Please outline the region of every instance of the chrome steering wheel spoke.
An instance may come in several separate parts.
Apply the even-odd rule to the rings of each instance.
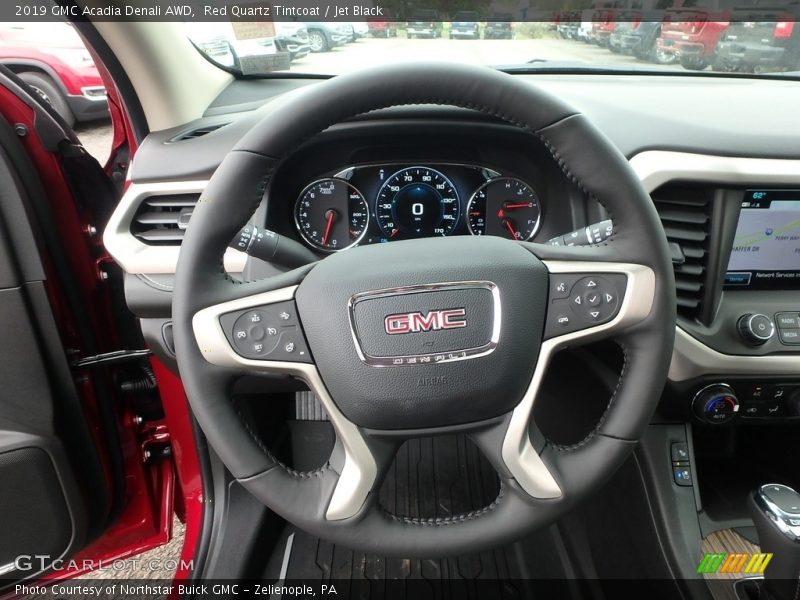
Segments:
[[[545,261],[550,277],[551,288],[545,330],[545,335],[531,382],[522,399],[513,411],[502,445],[502,458],[511,475],[532,498],[559,498],[562,494],[561,488],[533,445],[529,435],[529,426],[535,402],[552,358],[559,350],[620,335],[625,330],[641,322],[650,314],[655,292],[655,274],[649,267],[637,264],[596,261]],[[611,299],[600,297],[598,306],[606,305],[606,310],[593,317],[595,306],[586,306],[587,302],[595,305],[592,294],[615,294]],[[569,318],[567,323],[558,323],[563,318]]]
[[[303,338],[302,327],[294,307],[294,296],[298,285],[251,295],[207,307],[197,312],[192,319],[192,327],[201,353],[209,363],[222,367],[253,372],[290,375],[304,382],[322,403],[344,451],[344,461],[335,489],[325,512],[326,519],[333,521],[354,517],[361,509],[378,478],[378,463],[359,428],[343,415],[334,402],[323,382],[304,341],[299,342],[284,342],[288,337],[278,330],[284,315],[290,315],[284,321],[286,329],[297,327],[291,334],[296,341]],[[263,358],[254,358],[251,352],[245,351],[234,342],[237,330],[236,323],[242,317],[261,315],[266,321],[274,312],[279,320],[272,324],[259,321],[263,334],[257,333],[259,340],[266,339],[273,324],[280,339],[274,349],[268,351]],[[286,351],[286,343],[297,343],[291,353]],[[225,329],[226,315],[233,328],[229,330]]]

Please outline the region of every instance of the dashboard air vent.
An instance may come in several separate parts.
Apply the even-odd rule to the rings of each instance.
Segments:
[[[174,137],[169,140],[171,142],[177,142],[199,138],[219,129],[227,125],[229,123],[219,123],[199,127],[187,130]]]
[[[199,194],[176,194],[174,195],[165,195],[151,196],[144,199],[137,209],[131,227],[131,232],[136,238],[149,245],[180,245],[190,217],[199,198]]]
[[[692,319],[697,319],[702,308],[706,283],[706,273],[708,266],[708,241],[710,233],[710,218],[713,200],[713,190],[668,184],[654,191],[652,197],[661,220],[670,246],[676,283],[677,309],[679,315]]]

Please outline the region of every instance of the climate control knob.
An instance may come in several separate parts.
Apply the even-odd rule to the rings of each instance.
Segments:
[[[761,345],[767,342],[774,334],[774,325],[771,319],[765,315],[748,313],[741,316],[737,322],[737,326],[739,333],[748,344],[755,346]]]
[[[700,390],[695,396],[692,403],[692,409],[695,415],[702,421],[713,424],[727,423],[737,415],[740,407],[738,400],[732,388],[726,384],[712,384]]]

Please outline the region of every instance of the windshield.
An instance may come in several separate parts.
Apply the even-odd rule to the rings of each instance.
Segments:
[[[454,10],[435,0],[413,7],[401,2],[395,7],[362,5],[361,11],[377,15],[355,18],[350,13],[335,15],[337,6],[322,4],[321,9],[330,9],[327,20],[311,21],[308,16],[287,14],[274,4],[270,21],[243,22],[246,13],[228,23],[185,23],[186,33],[201,52],[224,68],[255,76],[287,72],[332,75],[377,65],[382,66],[431,59],[492,66],[513,71],[563,71],[706,72],[787,76],[796,77],[800,71],[800,27],[795,24],[800,9],[797,0],[594,0],[585,7],[566,10],[533,11],[528,0],[495,1]]]

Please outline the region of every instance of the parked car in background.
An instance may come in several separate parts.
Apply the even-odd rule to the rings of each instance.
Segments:
[[[567,39],[576,39],[577,31],[581,21],[581,11],[575,10],[563,11],[559,13],[559,20],[556,29],[561,37]]]
[[[195,45],[213,60],[223,66],[247,73],[254,73],[284,70],[289,67],[290,53],[278,50],[275,22],[270,21],[254,22],[242,22],[236,21],[215,23],[209,22],[189,22],[184,25],[186,33]]]
[[[513,20],[513,16],[509,13],[494,13],[487,22],[484,29],[484,39],[514,39]]]
[[[328,51],[335,47],[348,42],[352,36],[352,28],[344,23],[312,22],[305,22],[308,31],[310,50],[315,53]]]
[[[442,36],[443,24],[440,16],[437,10],[429,9],[422,9],[414,12],[407,24],[407,36],[409,39],[420,38],[439,38]]]
[[[661,33],[657,41],[657,49],[659,53],[676,56],[684,68],[694,70],[703,70],[713,62],[717,45],[723,32],[727,29],[734,5],[738,0],[709,0],[701,7],[688,7],[670,9],[665,12]]]
[[[346,38],[344,43],[351,43],[355,42],[358,38],[355,29],[352,22],[342,22],[338,24],[342,29]]]
[[[397,36],[398,23],[390,20],[382,21],[378,21],[368,20],[367,24],[370,36],[386,38]],[[391,18],[391,15],[387,14],[387,17]]]
[[[480,31],[479,16],[477,12],[473,11],[459,11],[454,16],[451,22],[449,34],[449,39],[480,39]]]
[[[70,125],[77,121],[85,121],[108,118],[108,107],[105,87],[91,56],[76,31],[66,23],[43,23],[3,23],[0,27],[0,62],[18,75]]]
[[[307,27],[304,23],[292,22],[275,22],[276,34],[276,46],[279,51],[288,53],[291,60],[299,59],[308,55],[310,51],[310,47]]]
[[[594,23],[592,20],[597,11],[595,8],[588,8],[579,12],[576,21],[575,32],[574,39],[591,44],[594,40],[593,35],[594,27]]]
[[[734,18],[718,43],[714,63],[715,70],[754,72],[775,71],[793,71],[800,70],[800,26],[797,22],[799,16],[797,4],[779,6],[779,2],[772,1],[766,5],[747,10],[745,14],[734,14]]]
[[[367,37],[370,31],[368,24],[364,21],[355,21],[345,23],[350,26],[353,30],[352,35],[352,41],[362,38]]]
[[[622,20],[621,15],[625,14],[633,5],[634,0],[616,0],[612,3],[603,2],[592,19],[594,22],[593,28],[592,41],[603,47],[610,47],[610,39],[615,30],[618,23]]]
[[[684,4],[684,0],[647,0],[634,4],[633,8],[620,14],[615,29],[610,38],[610,48],[618,52],[635,56],[637,59],[662,64],[670,64],[677,61],[677,54],[659,52],[657,41],[661,34],[663,11],[672,8],[679,8]]]

